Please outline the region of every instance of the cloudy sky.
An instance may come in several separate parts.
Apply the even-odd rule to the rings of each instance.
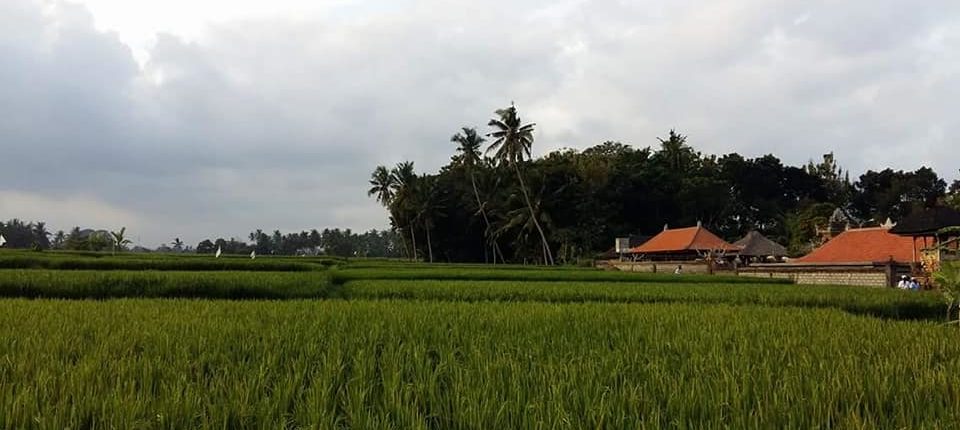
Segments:
[[[421,170],[433,170],[448,161],[453,148],[447,139],[460,126],[483,126],[493,110],[515,100],[525,120],[538,122],[537,154],[564,147],[583,148],[609,139],[649,147],[672,127],[682,131],[696,148],[709,153],[775,154],[794,165],[833,150],[842,164],[857,174],[866,169],[932,167],[951,180],[960,168],[958,100],[960,95],[960,3],[955,0],[894,1],[890,0],[675,0],[653,1],[249,0],[86,1],[0,0],[0,218],[46,219],[55,229],[78,225],[114,229],[125,225],[139,242],[152,247],[178,236],[192,244],[207,236],[242,237],[255,228],[294,230],[335,226],[365,229],[386,227],[385,212],[364,194],[372,167],[409,159]]]

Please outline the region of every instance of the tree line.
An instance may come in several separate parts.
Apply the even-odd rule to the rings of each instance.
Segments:
[[[375,229],[360,234],[349,230],[328,229],[282,234],[278,229],[269,234],[260,229],[249,234],[250,243],[234,238],[204,239],[194,247],[177,238],[152,250],[138,247],[132,250],[143,252],[151,251],[177,253],[213,253],[219,248],[225,254],[248,254],[252,252],[262,255],[328,255],[348,257],[374,257],[397,258],[403,255],[397,233],[387,230],[379,231]],[[118,252],[129,251],[132,244],[124,227],[116,231],[74,228],[67,232],[61,230],[54,233],[50,232],[45,222],[26,222],[19,219],[12,219],[6,222],[0,222],[0,234],[4,239],[3,247],[17,249],[93,251],[107,251]]]
[[[114,231],[73,228],[69,233],[59,229],[55,234],[49,231],[44,221],[28,222],[15,218],[5,222],[0,221],[0,235],[4,240],[4,247],[11,248],[43,250],[52,249],[94,251],[124,251],[131,243],[126,234],[126,227]]]
[[[260,229],[249,234],[250,244],[235,238],[227,240],[220,238],[214,240],[206,239],[200,242],[193,250],[198,253],[212,253],[219,249],[228,254],[248,254],[252,252],[261,255],[328,255],[346,257],[374,257],[395,258],[403,256],[395,231],[379,231],[375,229],[361,233],[354,232],[349,229],[330,228],[319,231],[315,229],[294,233],[282,234],[278,229],[269,234]],[[172,243],[171,251],[177,251],[177,239]]]
[[[387,209],[392,230],[398,233],[405,257],[430,261],[468,261],[561,264],[592,257],[611,248],[615,237],[656,234],[667,224],[676,228],[700,223],[729,241],[736,240],[753,229],[783,244],[796,256],[808,252],[816,243],[816,226],[823,226],[838,207],[861,226],[877,225],[889,218],[895,221],[924,206],[945,204],[960,208],[960,179],[949,185],[928,166],[909,171],[887,169],[866,171],[854,181],[831,154],[802,166],[788,166],[772,154],[750,159],[739,154],[705,155],[695,149],[682,134],[671,129],[656,148],[638,148],[612,140],[583,150],[563,149],[532,159],[535,124],[522,122],[515,105],[495,111],[486,133],[464,126],[451,137],[454,153],[449,162],[435,173],[416,173],[413,161],[402,161],[391,167],[377,166],[371,174],[368,193]]]

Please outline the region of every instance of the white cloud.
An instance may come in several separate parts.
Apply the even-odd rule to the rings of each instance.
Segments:
[[[122,208],[113,206],[101,200],[96,195],[71,195],[55,197],[11,190],[0,190],[0,213],[13,215],[27,221],[43,220],[55,228],[67,231],[73,226],[92,227],[90,228],[117,230],[124,226],[133,231],[142,230],[149,225],[149,220],[137,214],[132,213]]]
[[[89,0],[80,5],[35,0],[8,0],[0,4],[0,180],[6,190],[56,201],[63,195],[81,195],[146,222],[136,226],[146,243],[160,243],[178,235],[194,242],[208,236],[243,236],[254,228],[384,227],[387,216],[365,193],[366,180],[374,165],[414,159],[419,170],[435,170],[453,153],[448,137],[461,126],[483,126],[494,109],[516,100],[524,119],[539,123],[535,153],[565,147],[581,148],[611,139],[640,146],[656,145],[655,137],[675,127],[700,149],[712,153],[777,154],[789,163],[800,163],[832,150],[854,173],[869,168],[915,168],[924,163],[952,179],[960,162],[951,139],[960,132],[952,107],[960,91],[960,5],[950,0],[858,2],[738,0],[718,1],[414,1],[235,2],[205,1],[140,2]],[[0,217],[28,217],[8,204]],[[53,215],[29,214],[53,222]]]

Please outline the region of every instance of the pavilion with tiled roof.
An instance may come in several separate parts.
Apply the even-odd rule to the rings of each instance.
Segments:
[[[883,226],[870,228],[850,229],[841,233],[807,255],[793,261],[800,263],[831,264],[844,264],[857,263],[870,264],[891,262],[895,263],[908,264],[914,260],[914,241],[909,237],[901,236],[891,233],[889,227]]]
[[[725,241],[708,230],[699,223],[697,226],[684,228],[672,229],[666,229],[641,245],[631,249],[631,253],[641,258],[662,260],[669,259],[689,260],[710,255],[717,255],[736,254],[740,248]]]

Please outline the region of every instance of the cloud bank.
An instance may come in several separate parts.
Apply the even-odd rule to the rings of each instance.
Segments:
[[[98,30],[91,10],[82,5],[31,0],[7,0],[0,4],[0,216],[44,219],[62,230],[77,225],[117,229],[121,223],[150,247],[179,236],[192,244],[207,236],[239,237],[256,228],[291,230],[337,226],[361,229],[386,227],[386,214],[365,195],[367,177],[374,166],[410,159],[423,171],[445,164],[454,150],[447,138],[461,126],[483,126],[493,110],[515,100],[525,120],[538,122],[537,154],[564,147],[583,148],[609,139],[646,147],[673,127],[688,135],[690,143],[706,153],[776,154],[793,165],[832,151],[855,175],[866,169],[931,167],[953,179],[960,164],[956,139],[960,125],[953,112],[960,90],[960,5],[954,1],[767,1],[460,1],[338,2],[299,13],[239,17],[207,25],[202,40],[161,32],[141,56],[115,32]]]

